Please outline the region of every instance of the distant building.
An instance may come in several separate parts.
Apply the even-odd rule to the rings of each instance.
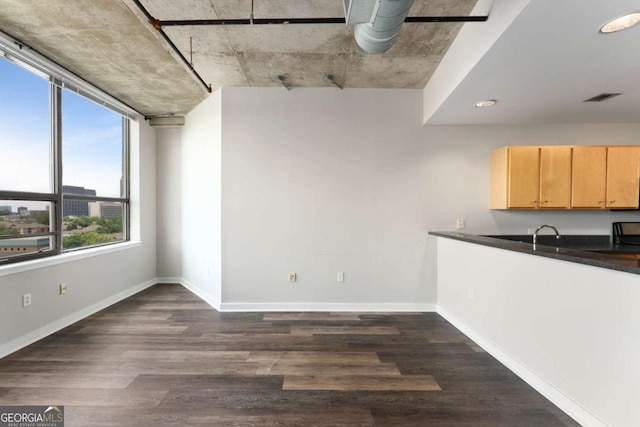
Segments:
[[[89,202],[81,200],[65,200],[63,195],[63,208],[62,206],[63,216],[89,216]],[[65,185],[63,188],[63,194],[89,196],[96,196],[96,191],[92,189],[85,189],[84,187],[74,186],[69,186]]]
[[[0,212],[7,212],[11,213],[12,211],[12,206],[8,206],[4,205],[6,206],[0,206]]]
[[[18,207],[17,209],[17,213],[20,215],[27,215],[28,209],[27,207]]]
[[[122,204],[115,202],[89,202],[89,216],[96,217],[100,217],[107,218],[111,217],[122,216]]]
[[[37,252],[42,249],[50,249],[50,237],[32,237],[28,238],[5,240],[0,240],[0,256],[5,255],[21,254],[33,252]]]
[[[48,208],[47,210],[29,210],[25,211],[22,213],[19,212],[20,215],[33,216],[48,214],[49,212]]]
[[[19,234],[21,235],[28,234],[45,233],[49,233],[49,226],[37,223],[20,223],[16,222],[8,226],[8,228],[15,230],[15,234]]]

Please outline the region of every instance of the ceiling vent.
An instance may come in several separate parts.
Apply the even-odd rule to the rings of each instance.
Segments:
[[[610,99],[619,95],[621,95],[621,93],[603,93],[588,99],[587,99],[582,102],[602,102]]]
[[[344,0],[345,15],[347,25],[354,26],[354,36],[357,44],[365,51],[369,53],[382,53],[389,49],[393,44],[415,0]]]

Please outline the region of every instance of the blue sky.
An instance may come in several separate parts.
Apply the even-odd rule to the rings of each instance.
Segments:
[[[50,192],[50,168],[49,151],[50,141],[48,102],[49,94],[49,82],[0,57],[0,188],[4,190]],[[63,138],[63,184],[76,185],[97,190],[98,195],[118,197],[121,174],[121,116],[74,93],[63,90],[62,128]],[[24,203],[0,201],[0,205],[9,204],[15,206],[21,205],[30,206]]]

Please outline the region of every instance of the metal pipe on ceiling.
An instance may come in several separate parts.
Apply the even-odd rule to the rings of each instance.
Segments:
[[[160,27],[171,26],[216,26],[253,25],[265,25],[328,24],[346,24],[346,18],[330,18],[282,18],[246,19],[211,19],[189,20],[158,20],[157,22]],[[488,20],[488,16],[409,16],[405,18],[404,23],[425,23],[468,22],[484,22]]]
[[[167,26],[198,26],[273,25],[326,24],[344,24],[354,27],[354,36],[358,45],[368,53],[380,53],[389,49],[393,44],[401,28],[403,23],[450,22],[483,22],[488,20],[488,16],[419,16],[409,17],[408,13],[415,0],[345,0],[345,18],[276,18],[254,19],[253,0],[249,19],[210,19],[188,20],[160,20],[155,23],[160,28]]]
[[[154,18],[140,2],[139,0],[133,0],[133,1],[139,9],[145,16],[148,20],[151,25],[157,30],[162,37],[184,63],[191,71],[207,92],[211,93],[212,89],[211,85],[206,83],[193,66],[185,57],[164,31],[162,29],[161,21]]]

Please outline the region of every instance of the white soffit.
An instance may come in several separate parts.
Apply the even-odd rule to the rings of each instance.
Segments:
[[[640,55],[636,54],[640,45],[640,26],[612,34],[599,34],[599,28],[611,19],[638,10],[640,6],[636,0],[601,1],[597,0],[536,0],[530,2],[472,69],[431,115],[427,114],[428,100],[425,96],[425,123],[441,125],[474,124],[594,123],[640,123],[640,87],[637,83],[637,72],[640,68]],[[581,101],[605,92],[623,94],[603,103],[585,103]],[[474,107],[474,103],[486,99],[497,99],[498,103],[493,107],[480,109]],[[441,62],[443,67],[454,47]]]

